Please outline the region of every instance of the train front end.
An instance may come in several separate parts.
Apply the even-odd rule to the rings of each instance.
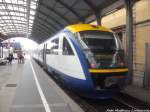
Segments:
[[[100,99],[107,99],[112,97],[125,87],[126,82],[126,78],[128,70],[126,65],[125,54],[121,43],[119,38],[114,35],[112,31],[109,30],[99,26],[94,26],[90,25],[89,28],[86,28],[75,33],[74,32],[75,37],[78,42],[83,53],[85,57],[85,59],[88,65],[88,74],[86,74],[90,76],[86,76],[88,81],[90,83],[92,83],[92,88],[90,91],[86,91],[84,94],[86,97]],[[89,77],[90,79],[89,81],[88,79]]]

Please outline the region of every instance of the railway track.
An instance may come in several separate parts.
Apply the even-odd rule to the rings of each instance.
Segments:
[[[91,100],[87,99],[77,96],[72,96],[71,94],[71,96],[74,100],[76,102],[86,111],[84,112],[110,112],[108,111],[113,112],[115,112],[120,110],[124,111],[129,110],[135,110],[138,108],[131,106],[133,105],[130,105],[126,103],[116,99],[104,100]]]
[[[68,89],[69,88],[64,87],[60,81],[58,81],[56,77],[51,77],[54,75],[51,75],[46,71],[49,75],[63,90],[78,104],[79,104],[82,109],[86,112],[135,112],[132,110],[139,110],[141,112],[140,110],[148,110],[144,112],[150,112],[150,104],[148,104],[144,102],[138,100],[125,94],[121,93],[119,94],[115,97],[111,99],[107,100],[92,100],[81,97]]]
[[[121,93],[119,95],[109,100],[93,100],[85,99],[81,97],[77,96],[72,96],[72,97],[85,111],[86,112],[132,112],[136,111],[143,112],[150,112],[150,104],[148,104],[144,102],[138,100],[127,95],[125,95]]]
[[[146,112],[150,112],[150,104],[148,104],[144,102],[138,100],[122,93],[119,94],[115,97],[111,99],[107,100],[92,100],[81,97],[78,95],[72,92],[68,89],[64,87],[62,87],[63,90],[78,104],[79,104],[82,109],[86,112],[133,112],[131,111],[135,112],[132,110],[140,110],[138,111],[145,110]],[[58,85],[60,85],[59,83]],[[149,111],[146,111],[147,110]]]
[[[81,97],[78,95],[74,93],[67,88],[63,86],[62,85],[62,84],[53,77],[52,77],[55,81],[69,96],[78,104],[79,104],[82,109],[86,112],[115,112],[119,111],[117,112],[121,111],[123,112],[131,110],[139,110],[142,108],[138,108],[136,105],[132,105],[131,103],[125,101],[124,99],[127,99],[123,97],[120,95],[119,95],[116,97],[109,100],[92,100]]]
[[[114,98],[114,99],[127,105],[133,108],[133,109],[144,110],[149,110],[149,112],[150,112],[150,104],[147,103],[137,99],[126,94],[122,93],[121,93],[117,95],[118,96]]]

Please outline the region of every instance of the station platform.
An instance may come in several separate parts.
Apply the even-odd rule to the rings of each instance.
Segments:
[[[29,57],[27,58],[24,64],[18,64],[17,61],[12,63],[12,65],[0,66],[0,112],[83,112],[83,111],[78,104],[77,104],[51,79],[42,69],[34,60]]]
[[[150,104],[150,90],[148,90],[144,88],[133,85],[129,85],[121,92],[124,94],[128,95],[141,101],[145,103],[146,103]]]

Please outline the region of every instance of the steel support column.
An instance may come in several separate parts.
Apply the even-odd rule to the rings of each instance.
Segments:
[[[92,9],[95,16],[96,17],[97,25],[101,25],[101,13],[100,9],[96,8],[96,6],[94,6],[94,4],[89,0],[84,0],[85,3]]]
[[[127,55],[128,53],[128,71],[129,69],[128,74],[128,78],[127,83],[131,84],[132,83],[133,73],[133,13],[132,8],[133,4],[133,0],[123,0],[125,1],[126,15],[126,35],[128,42],[127,40],[128,44],[128,49],[127,47],[128,51]]]
[[[95,11],[96,21],[97,21],[97,25],[101,25],[101,15],[100,11]]]
[[[27,2],[27,11],[26,18],[27,16],[26,20],[27,18],[27,22],[26,25],[27,23],[26,27],[27,36],[26,34],[27,39],[29,36],[29,25],[30,13],[30,5],[31,1],[29,0],[25,1]]]

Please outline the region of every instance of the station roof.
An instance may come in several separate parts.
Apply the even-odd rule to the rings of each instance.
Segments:
[[[31,0],[29,4],[28,1],[29,0],[0,0],[0,37],[1,39],[5,37],[6,38],[14,37],[18,36],[26,36],[28,32],[30,36],[32,28],[32,27],[34,20],[37,4],[38,3],[37,0]]]
[[[26,37],[36,41],[39,43],[43,41],[53,35],[57,32],[62,29],[66,26],[71,24],[80,23],[86,23],[86,18],[87,18],[94,14],[94,12],[99,11],[118,1],[123,1],[121,0],[0,0],[0,39],[4,38],[5,39],[12,37]]]

